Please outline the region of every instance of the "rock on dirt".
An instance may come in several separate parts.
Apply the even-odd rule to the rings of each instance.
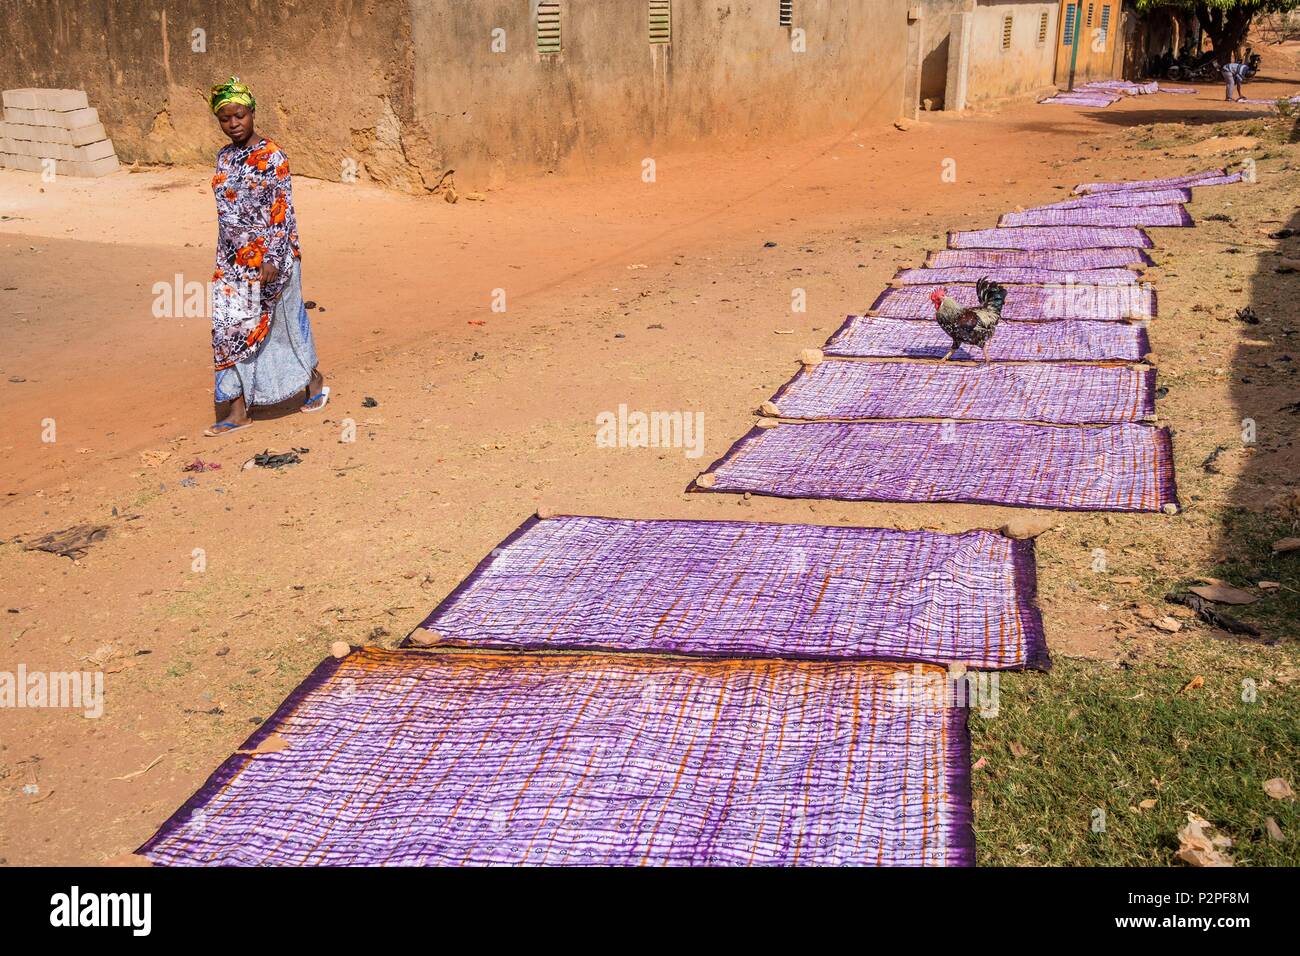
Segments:
[[[1189,591],[1201,597],[1215,602],[1236,605],[1245,605],[1253,603],[1259,599],[1255,596],[1249,593],[1216,580],[1211,580],[1207,584],[1188,587]]]
[[[1025,515],[1014,518],[1000,528],[1000,532],[1007,537],[1020,540],[1033,538],[1054,528],[1056,523],[1051,518]]]

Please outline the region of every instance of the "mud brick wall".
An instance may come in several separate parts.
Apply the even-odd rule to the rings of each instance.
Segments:
[[[908,0],[794,0],[792,24],[780,24],[780,0],[672,0],[671,43],[650,43],[648,0],[560,0],[561,52],[538,52],[537,0],[208,0],[0,0],[0,88],[48,87],[85,89],[124,162],[208,164],[224,140],[206,107],[209,86],[237,73],[259,97],[258,127],[286,148],[296,173],[338,181],[354,166],[357,178],[416,193],[430,187],[451,167],[462,189],[493,185],[520,171],[559,169],[607,159],[637,161],[660,149],[794,137],[891,121],[901,114]],[[805,52],[795,52],[796,29],[804,32]]]

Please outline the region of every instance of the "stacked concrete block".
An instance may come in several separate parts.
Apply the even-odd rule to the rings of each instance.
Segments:
[[[95,109],[89,107],[86,93],[76,90],[38,89],[3,90],[3,121],[0,125],[0,166],[42,173],[47,167],[47,161],[53,161],[56,175],[87,177],[103,176],[119,169],[115,152]]]

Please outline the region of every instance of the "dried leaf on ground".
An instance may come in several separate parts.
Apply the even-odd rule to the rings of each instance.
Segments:
[[[1285,779],[1278,777],[1264,782],[1263,787],[1266,794],[1274,799],[1293,799],[1295,795],[1291,786]]]
[[[1222,851],[1231,845],[1231,840],[1223,835],[1210,835],[1214,828],[1209,822],[1193,813],[1187,812],[1188,823],[1177,834],[1181,846],[1175,856],[1183,862],[1196,867],[1230,867],[1236,864],[1233,857]]]

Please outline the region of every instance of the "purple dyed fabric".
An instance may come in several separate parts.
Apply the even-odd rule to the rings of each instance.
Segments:
[[[830,423],[816,422],[753,429],[710,469],[711,485],[692,484],[691,489],[797,498],[933,503],[962,502],[1079,510],[1151,512],[1176,502],[1169,432],[1164,428],[1128,423],[1094,428],[998,422],[940,422]]]
[[[1158,84],[1154,81],[1143,83],[1138,83],[1122,80],[1099,80],[1086,83],[1076,89],[1114,91],[1131,96],[1153,94],[1159,91]]]
[[[1195,94],[1199,92],[1196,88],[1188,87],[1182,87],[1166,86],[1160,85],[1158,92],[1183,95],[1190,94]]]
[[[1052,209],[1073,209],[1103,206],[1139,206],[1176,205],[1191,201],[1193,191],[1187,187],[1161,190],[1116,191],[1090,194],[1031,208],[1031,210]]]
[[[1119,100],[1120,96],[1094,91],[1096,92],[1060,94],[1041,100],[1040,103],[1051,105],[1070,105],[1099,108],[1106,108]]]
[[[987,356],[992,361],[1140,361],[1150,350],[1146,329],[1129,323],[1067,320],[1051,322],[1006,322],[1000,325],[988,347]],[[951,349],[951,340],[935,322],[881,317],[851,316],[822,349],[827,356],[875,358],[884,357],[939,358]],[[976,348],[962,345],[952,357],[953,361],[983,358],[984,353]]]
[[[408,637],[407,645],[518,649],[651,651],[695,656],[925,661],[991,669],[1047,666],[1047,653],[1034,600],[1033,549],[985,530],[949,535],[918,531],[714,521],[640,520],[563,516],[529,521],[504,542]]]
[[[1010,286],[1002,311],[1003,320],[1045,322],[1075,319],[1106,321],[1155,317],[1157,309],[1156,292],[1150,284],[1130,286],[1074,286],[1062,284],[1055,286]],[[868,310],[869,314],[886,317],[934,321],[935,309],[929,297],[938,286],[908,286],[885,290]],[[944,285],[947,294],[967,308],[977,305],[975,285]]]
[[[1154,227],[1188,227],[1193,225],[1193,218],[1182,205],[1153,205],[1149,206],[1092,206],[1068,209],[1034,209],[1004,214],[999,219],[998,227],[1039,226],[1095,226],[1116,227],[1131,226]]]
[[[1172,188],[1192,188],[1227,178],[1226,169],[1218,168],[1205,171],[1160,179],[1136,181],[1117,181],[1084,183],[1075,186],[1073,192],[1077,194],[1083,194],[1129,190],[1160,190]]]
[[[1152,248],[1154,243],[1141,228],[1093,226],[1060,226],[1056,227],[1016,227],[950,232],[948,236],[948,248],[1050,250],[1070,250],[1097,247],[1119,247]]]
[[[426,653],[368,648],[322,663],[240,750],[249,752],[275,734],[289,746],[274,753],[232,755],[138,852],[156,864],[172,866],[449,866],[453,865],[692,866],[973,865],[974,859],[968,738],[961,688],[993,712],[991,683],[972,673],[959,684],[932,666],[857,662],[694,660],[639,655]]]
[[[772,398],[777,418],[808,420],[916,419],[929,418],[988,421],[1034,421],[1061,424],[1084,424],[1141,421],[1154,416],[1155,369],[1126,366],[1070,365],[1043,363],[962,365],[943,363],[830,361],[804,368]]]
[[[1279,101],[1284,101],[1290,103],[1300,103],[1300,95],[1295,96],[1268,98],[1243,98],[1236,102],[1249,105],[1264,105],[1276,107]]]
[[[1046,269],[999,266],[988,267],[953,266],[901,269],[893,278],[893,282],[905,285],[931,285],[943,283],[974,283],[986,277],[1005,285],[1034,285],[1057,284],[1067,281],[1093,285],[1133,285],[1140,279],[1135,271],[1125,268],[1088,269],[1070,273]]]
[[[1078,272],[1084,270],[1133,266],[1152,265],[1154,260],[1142,249],[1115,247],[1106,248],[1070,250],[1066,251],[946,249],[928,252],[925,265],[935,268],[946,267],[966,267],[979,268],[998,267],[1043,269],[1058,272]]]

